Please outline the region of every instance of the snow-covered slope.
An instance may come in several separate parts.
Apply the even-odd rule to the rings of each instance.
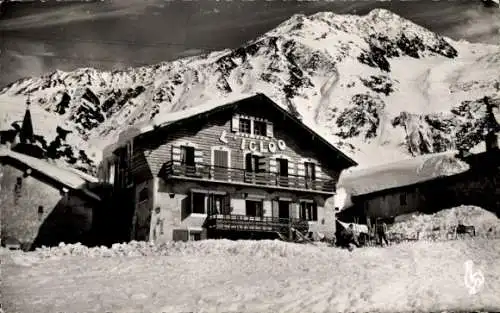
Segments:
[[[296,110],[308,121],[316,122],[340,149],[353,153],[356,160],[363,165],[375,164],[431,152],[439,152],[455,148],[458,144],[475,145],[482,139],[484,108],[481,97],[500,98],[500,46],[458,42],[440,36],[384,9],[377,9],[364,16],[319,13],[309,16],[295,15],[264,35],[234,50],[226,50],[155,65],[113,72],[103,72],[88,68],[67,72],[57,71],[44,76],[19,80],[0,92],[1,129],[7,129],[12,122],[21,119],[27,94],[32,96],[34,127],[50,141],[56,134],[56,125],[73,132],[66,138],[69,145],[86,151],[89,157],[98,160],[102,148],[116,139],[119,133],[129,125],[150,120],[159,113],[177,111],[213,100],[240,93],[262,92],[284,106]]]

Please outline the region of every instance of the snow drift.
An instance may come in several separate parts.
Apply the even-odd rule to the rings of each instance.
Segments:
[[[73,245],[28,253],[2,252],[3,286],[2,290],[4,307],[7,312],[111,312],[115,313],[138,312],[377,312],[485,310],[496,311],[500,310],[500,265],[497,261],[500,250],[499,240],[471,240],[444,242],[420,242],[381,248],[356,249],[352,252],[324,246],[300,245],[274,241],[206,241],[173,244],[159,248],[145,243],[132,243],[128,245],[118,245],[111,249],[89,249]],[[486,282],[476,295],[471,295],[464,281],[464,261],[474,261],[474,270],[482,270]],[[100,251],[98,256],[89,251]]]

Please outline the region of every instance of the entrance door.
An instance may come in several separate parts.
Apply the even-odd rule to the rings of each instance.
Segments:
[[[214,178],[218,180],[229,180],[229,172],[228,168],[229,162],[229,155],[228,151],[222,150],[214,150]]]
[[[279,213],[279,218],[284,218],[288,219],[290,216],[290,202],[288,201],[279,201],[278,207],[279,205],[279,210],[278,215]]]

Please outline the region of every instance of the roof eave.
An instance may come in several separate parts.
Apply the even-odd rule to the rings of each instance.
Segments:
[[[333,145],[327,140],[322,136],[312,129],[307,125],[288,111],[283,108],[276,103],[271,99],[261,92],[257,94],[262,97],[273,105],[289,117],[289,118],[303,127],[312,134],[316,136],[319,140],[325,144],[339,155],[344,159],[348,165],[345,169],[359,164],[353,160]]]

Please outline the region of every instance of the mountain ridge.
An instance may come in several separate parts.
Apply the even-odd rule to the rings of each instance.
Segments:
[[[500,99],[500,46],[455,41],[432,32],[385,9],[376,9],[363,16],[319,12],[311,15],[296,14],[265,34],[234,49],[228,49],[156,64],[112,72],[83,67],[71,72],[56,71],[37,77],[19,80],[0,90],[0,100],[7,114],[0,122],[0,128],[5,129],[25,111],[22,104],[29,94],[33,104],[34,127],[49,140],[57,136],[55,125],[72,132],[67,139],[68,146],[82,148],[97,163],[103,148],[116,140],[126,126],[150,120],[158,114],[177,111],[218,99],[223,103],[225,96],[259,91],[290,110],[295,110],[305,119],[318,124],[332,143],[352,155],[361,165],[370,165],[426,153],[441,152],[463,146],[473,146],[481,140],[485,110],[482,100],[484,96]]]

